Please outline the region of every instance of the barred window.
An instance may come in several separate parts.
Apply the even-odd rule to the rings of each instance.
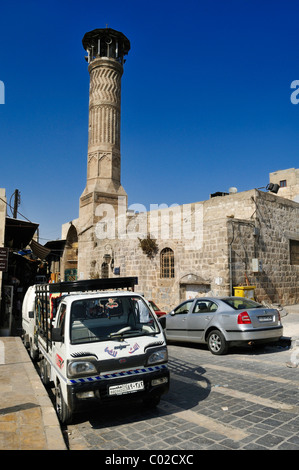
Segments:
[[[173,250],[169,248],[166,248],[161,251],[160,258],[160,270],[161,268],[160,274],[161,278],[174,278],[174,254]]]

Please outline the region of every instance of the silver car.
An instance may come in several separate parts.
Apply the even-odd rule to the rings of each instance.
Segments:
[[[182,303],[169,313],[159,319],[164,331],[167,340],[201,343],[207,344],[211,353],[218,355],[225,354],[228,350],[229,346],[247,343],[270,342],[278,341],[283,334],[283,328],[278,310],[270,308],[266,308],[262,305],[252,300],[241,297],[226,297],[218,298],[207,297],[203,298],[197,298],[188,300]]]

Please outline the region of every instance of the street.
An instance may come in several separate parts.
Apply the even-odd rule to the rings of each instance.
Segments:
[[[170,392],[164,396],[156,409],[148,410],[138,403],[130,403],[120,406],[116,405],[106,406],[77,415],[73,424],[64,428],[65,439],[70,450],[84,449],[89,450],[170,450],[187,451],[204,450],[299,450],[299,368],[287,366],[299,357],[299,347],[295,346],[291,349],[285,344],[274,346],[247,347],[230,350],[229,354],[222,356],[213,356],[205,346],[169,344],[169,364],[171,375]]]

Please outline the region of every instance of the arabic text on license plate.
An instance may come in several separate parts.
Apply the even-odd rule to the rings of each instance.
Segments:
[[[259,317],[259,319],[261,322],[265,322],[272,321],[273,317],[272,319],[272,316],[262,316],[264,317]]]
[[[133,392],[137,391],[142,390],[144,389],[144,385],[143,381],[138,381],[140,382],[135,382],[124,384],[109,387],[109,395],[119,395]]]

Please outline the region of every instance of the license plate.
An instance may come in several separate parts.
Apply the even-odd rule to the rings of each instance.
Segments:
[[[144,385],[143,381],[138,381],[140,382],[136,382],[118,385],[109,387],[109,395],[120,395],[134,392],[142,390],[144,390]]]
[[[261,316],[263,317],[259,317],[259,321],[262,322],[269,322],[273,320],[273,317],[271,316]]]

